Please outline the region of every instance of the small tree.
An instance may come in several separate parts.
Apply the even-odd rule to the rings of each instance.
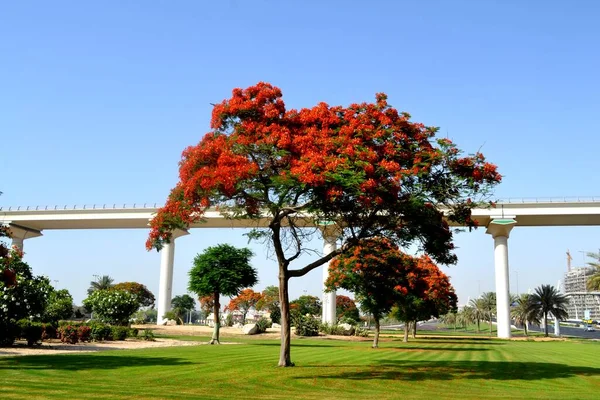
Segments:
[[[251,308],[256,308],[257,304],[262,298],[262,294],[254,291],[249,288],[241,291],[237,297],[233,298],[227,306],[226,310],[232,311],[237,310],[242,312],[242,324],[245,324],[247,314]]]
[[[489,335],[492,336],[492,329],[493,315],[496,308],[496,292],[486,292],[481,295],[480,304],[485,313],[485,317],[488,321],[489,325]]]
[[[515,306],[511,310],[511,315],[515,320],[516,324],[523,324],[525,336],[528,336],[528,323],[534,323],[538,324],[541,322],[538,315],[538,311],[536,305],[533,301],[533,297],[528,294],[522,294],[517,300]]]
[[[9,345],[13,343],[15,338],[18,334],[18,327],[17,322],[21,319],[26,318],[35,321],[40,321],[47,303],[48,294],[53,290],[47,277],[41,276],[34,276],[29,265],[22,260],[23,253],[14,247],[9,252],[7,256],[0,259],[0,270],[9,271],[13,277],[9,279],[8,285],[5,281],[0,281],[0,344]]]
[[[359,312],[354,300],[347,296],[341,295],[336,295],[336,314],[339,321],[343,319],[350,319],[358,322],[360,318]]]
[[[559,320],[568,318],[567,306],[569,301],[567,297],[561,294],[554,286],[548,285],[542,285],[535,289],[535,293],[531,295],[532,306],[543,319],[545,330],[545,336],[548,337],[548,326],[547,319],[549,314],[551,314]]]
[[[205,296],[199,297],[198,301],[199,301],[201,310],[204,315],[204,319],[206,319],[213,310],[214,308],[214,298],[213,294]]]
[[[398,297],[395,303],[397,307],[394,316],[400,320],[405,321],[404,342],[408,341],[409,326],[412,325],[414,338],[416,335],[416,325],[419,320],[424,320],[446,314],[450,311],[456,311],[457,303],[457,297],[452,286],[449,281],[449,279],[427,255],[416,258],[412,258],[413,263],[407,273],[407,283],[403,289],[403,295]]]
[[[155,299],[153,294],[145,285],[135,282],[121,282],[113,286],[114,289],[127,291],[137,296],[139,302],[142,307],[154,307]]]
[[[328,290],[343,288],[353,293],[359,301],[362,308],[371,314],[375,322],[375,333],[372,347],[377,348],[380,330],[380,321],[383,316],[388,313],[398,297],[404,294],[407,280],[407,272],[413,265],[412,258],[400,252],[397,246],[386,239],[371,239],[364,241],[349,254],[343,254],[335,259],[330,265],[329,276],[326,282],[326,286]]]
[[[296,313],[300,315],[304,315],[308,314],[312,316],[319,315],[322,313],[322,305],[320,300],[318,297],[310,295],[303,295],[296,299],[290,302],[290,304]]]
[[[195,309],[195,301],[192,297],[187,294],[179,295],[174,297],[171,302],[172,310],[175,314],[176,318],[178,318],[183,324],[183,318],[186,314]]]
[[[124,290],[115,289],[111,289],[94,290],[83,302],[84,306],[93,312],[95,317],[107,323],[118,325],[128,325],[131,317],[140,307],[139,301],[136,295]]]
[[[268,286],[263,290],[261,299],[256,306],[257,310],[267,310],[270,314],[271,321],[274,323],[280,323],[281,314],[280,309],[279,292],[279,288],[276,286]]]
[[[45,322],[49,322],[56,323],[60,320],[70,319],[73,314],[73,299],[69,292],[65,288],[60,290],[52,290],[49,295],[42,320]]]
[[[247,248],[238,249],[228,244],[222,244],[208,248],[202,253],[197,255],[194,260],[194,266],[189,272],[189,290],[199,296],[213,295],[215,324],[212,338],[210,344],[219,343],[220,313],[219,295],[236,296],[242,288],[252,286],[257,283],[257,271],[249,264],[253,253]]]

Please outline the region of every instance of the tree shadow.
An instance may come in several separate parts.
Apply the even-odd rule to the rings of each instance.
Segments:
[[[292,341],[291,346],[292,348],[297,347],[295,348],[304,347],[324,348],[326,347],[330,348],[339,347],[349,347],[345,346],[334,344],[330,341],[323,343],[311,343]],[[281,343],[279,341],[275,342],[246,342],[245,344],[251,345],[264,346],[269,346],[280,347]]]
[[[73,371],[77,370],[106,369],[113,369],[131,367],[158,366],[176,366],[192,364],[192,362],[172,357],[148,357],[117,355],[89,354],[58,354],[54,355],[38,355],[10,357],[0,359],[0,370],[5,369],[25,369],[36,370],[49,369]]]
[[[403,352],[404,351],[408,352],[412,351],[421,352],[429,351],[452,352],[469,352],[488,351],[492,350],[487,348],[463,347],[458,348],[456,347],[451,347],[429,346],[407,346],[405,347],[386,347],[385,349],[387,350]]]
[[[316,376],[296,377],[292,379],[334,379],[357,380],[371,380],[375,379],[386,380],[408,381],[470,379],[509,380],[522,380],[529,381],[546,379],[567,378],[578,376],[600,376],[600,368],[574,366],[555,363],[494,361],[432,361],[428,362],[408,361],[395,361],[385,360],[376,365],[363,366],[357,371],[357,366],[339,366],[329,365],[335,373]],[[341,373],[340,368],[344,369]]]
[[[487,341],[479,339],[464,339],[466,340],[458,339],[451,339],[441,340],[439,339],[429,340],[433,338],[419,338],[411,340],[404,343],[408,345],[418,343],[424,343],[431,342],[437,344],[459,344],[463,345],[468,344],[476,344],[480,345],[482,344],[496,346],[501,346],[506,345],[506,343],[497,341],[491,341],[490,339],[486,339]],[[402,339],[392,339],[387,341],[396,343],[401,342],[402,344]]]

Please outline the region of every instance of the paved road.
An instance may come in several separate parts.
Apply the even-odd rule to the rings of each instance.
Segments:
[[[592,332],[587,332],[581,327],[570,327],[560,326],[561,335],[572,336],[589,339],[600,339],[600,330],[596,329],[596,331]],[[536,326],[530,326],[530,330],[541,332],[544,330]],[[552,334],[554,333],[554,324],[550,324],[548,328],[549,328],[549,333]]]

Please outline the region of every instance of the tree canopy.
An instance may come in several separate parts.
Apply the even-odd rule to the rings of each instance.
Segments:
[[[262,298],[262,294],[251,289],[248,288],[241,291],[236,297],[232,298],[230,302],[226,307],[226,309],[232,311],[237,310],[242,312],[242,323],[245,323],[248,311],[252,308],[256,308],[258,303]]]
[[[124,290],[136,295],[141,306],[148,307],[153,307],[155,302],[155,298],[153,294],[145,285],[135,282],[120,282],[111,287],[116,290]]]
[[[477,226],[471,218],[471,209],[481,205],[501,178],[493,164],[487,163],[480,152],[465,157],[449,139],[434,139],[438,129],[410,121],[409,113],[401,113],[389,105],[385,94],[379,92],[374,103],[352,104],[346,107],[329,105],[322,102],[311,108],[286,110],[281,90],[267,83],[260,83],[245,89],[234,89],[231,97],[215,105],[212,112],[211,129],[198,144],[184,149],[179,171],[180,180],[172,190],[166,202],[153,219],[146,247],[159,249],[172,239],[172,232],[200,221],[208,207],[217,207],[226,217],[266,220],[266,228],[256,228],[251,237],[266,239],[272,246],[278,262],[283,336],[279,366],[291,366],[288,282],[290,278],[302,276],[356,245],[360,240],[384,236],[404,247],[415,242],[437,262],[451,264],[456,262],[452,241],[453,233],[447,221],[469,227]],[[338,249],[298,268],[289,268],[305,251],[306,236],[316,232],[306,228],[332,222],[335,234],[343,243]]]
[[[247,248],[239,249],[227,244],[222,244],[212,247],[208,247],[205,251],[194,258],[193,267],[189,272],[189,291],[195,293],[200,297],[212,295],[215,324],[215,329],[211,340],[211,344],[219,342],[220,318],[219,314],[220,308],[219,295],[236,296],[242,288],[253,286],[258,282],[256,270],[250,264],[250,259],[254,254]]]

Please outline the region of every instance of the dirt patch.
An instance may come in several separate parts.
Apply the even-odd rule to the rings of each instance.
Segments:
[[[27,347],[25,342],[17,341],[15,345],[11,347],[0,348],[0,357],[13,356],[36,355],[49,355],[70,353],[93,352],[112,350],[124,350],[180,346],[195,346],[208,344],[207,342],[193,341],[187,341],[157,338],[155,341],[147,341],[135,339],[128,339],[124,341],[112,341],[70,344],[65,344],[58,341],[50,341],[31,347]],[[236,344],[235,342],[231,342],[221,341],[221,344]]]

